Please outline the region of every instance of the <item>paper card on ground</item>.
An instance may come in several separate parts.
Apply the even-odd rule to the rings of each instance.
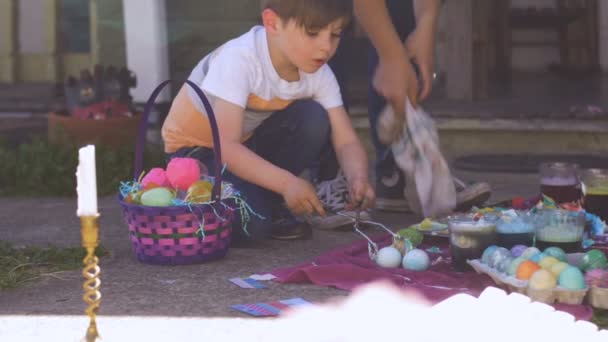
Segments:
[[[248,278],[232,278],[228,280],[238,286],[242,288],[251,289],[262,289],[267,288],[265,285],[254,279]]]
[[[230,306],[234,309],[250,315],[256,317],[268,317],[277,316],[285,310],[295,306],[312,304],[311,303],[301,298],[292,298],[290,299],[264,303],[243,304]]]

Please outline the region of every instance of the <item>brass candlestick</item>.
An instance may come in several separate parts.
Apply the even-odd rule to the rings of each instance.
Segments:
[[[85,311],[90,319],[90,323],[83,341],[90,342],[94,342],[99,338],[99,334],[97,330],[96,319],[97,312],[100,306],[101,294],[99,290],[101,282],[99,278],[100,272],[100,268],[98,265],[98,259],[95,254],[96,247],[98,246],[98,234],[99,230],[98,221],[99,215],[83,216],[80,217],[81,225],[82,246],[86,249],[86,255],[83,260],[84,266],[82,273],[85,279],[83,286],[85,292],[83,296],[83,301],[89,305]]]

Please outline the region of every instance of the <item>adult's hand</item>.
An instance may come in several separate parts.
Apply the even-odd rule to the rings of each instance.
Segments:
[[[415,31],[410,34],[406,40],[406,48],[409,54],[409,57],[415,61],[419,69],[422,85],[419,93],[417,93],[418,97],[418,101],[422,101],[430,95],[433,86],[434,64],[434,34],[433,29],[423,25],[419,25]]]
[[[389,58],[380,58],[378,66],[374,74],[372,83],[377,92],[388,100],[393,107],[397,118],[400,122],[398,124],[400,128],[405,117],[405,101],[407,97],[415,107],[418,101],[418,84],[414,69],[407,56],[405,49],[403,49],[403,53]]]

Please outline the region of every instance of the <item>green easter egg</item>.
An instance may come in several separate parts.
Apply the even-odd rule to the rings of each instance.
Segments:
[[[423,234],[420,232],[412,228],[405,228],[398,231],[398,235],[405,238],[409,240],[413,246],[413,248],[415,248],[421,244],[423,240]]]
[[[542,252],[546,255],[554,257],[561,261],[566,261],[566,253],[561,248],[557,247],[548,247]]]
[[[583,256],[581,268],[585,271],[596,269],[600,269],[604,268],[608,265],[608,261],[606,256],[603,251],[593,249],[589,251]]]
[[[141,196],[141,201],[142,205],[148,206],[159,207],[163,207],[170,206],[174,197],[173,193],[167,188],[159,187],[160,188],[155,188],[145,191]]]
[[[569,266],[560,273],[558,280],[559,285],[566,289],[573,290],[581,290],[586,288],[584,277],[580,269],[573,266]]]

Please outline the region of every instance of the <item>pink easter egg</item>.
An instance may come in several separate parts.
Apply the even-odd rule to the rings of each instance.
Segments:
[[[173,158],[167,166],[166,174],[172,186],[177,189],[186,191],[192,184],[200,179],[200,169],[198,161],[192,158]]]
[[[154,184],[161,187],[168,187],[171,185],[167,177],[165,170],[161,168],[153,168],[145,175],[141,182],[142,186],[146,189],[150,183]]]

